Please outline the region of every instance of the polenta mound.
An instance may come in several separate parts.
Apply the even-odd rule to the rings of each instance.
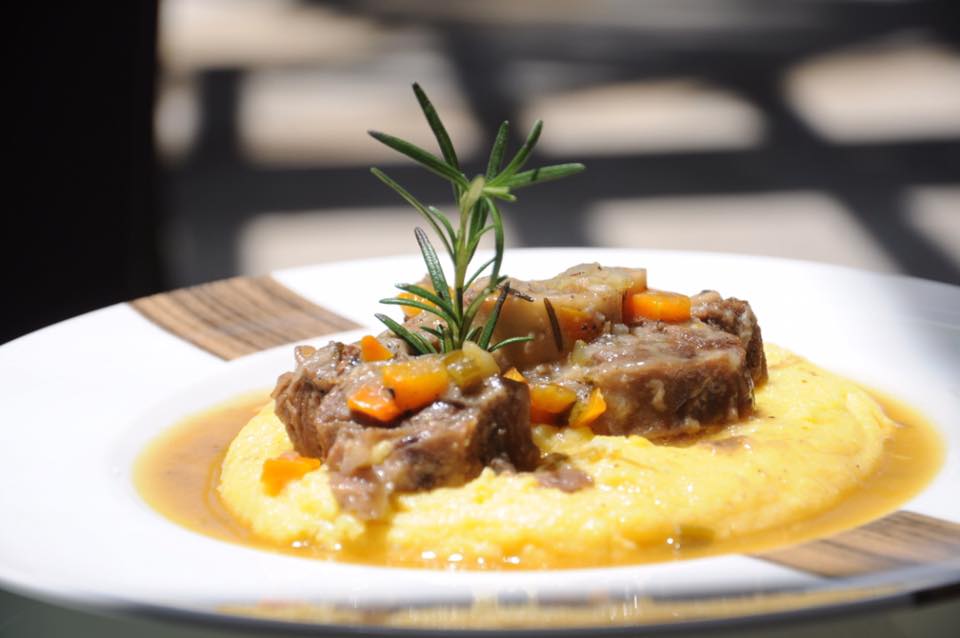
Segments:
[[[753,416],[698,436],[655,444],[640,436],[597,436],[587,429],[534,426],[534,440],[544,453],[561,452],[593,479],[593,487],[569,493],[541,486],[531,473],[497,474],[489,468],[463,486],[392,495],[389,513],[378,521],[363,521],[341,510],[330,489],[324,466],[286,485],[275,497],[268,494],[260,480],[263,463],[292,450],[285,428],[270,403],[246,425],[232,443],[223,464],[219,494],[229,510],[259,538],[280,547],[304,547],[317,556],[388,565],[477,569],[586,567],[645,562],[713,553],[737,539],[781,529],[830,509],[865,482],[884,457],[885,445],[897,426],[872,397],[858,386],[782,349],[766,345],[769,381],[756,392]]]

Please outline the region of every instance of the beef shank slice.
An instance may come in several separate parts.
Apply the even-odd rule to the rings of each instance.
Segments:
[[[692,319],[681,323],[642,321],[628,327],[623,325],[579,346],[566,359],[527,368],[523,372],[533,383],[555,383],[573,389],[583,398],[594,388],[600,388],[606,403],[606,411],[590,426],[598,433],[612,435],[638,434],[654,439],[694,433],[704,426],[732,422],[748,415],[753,406],[755,388],[766,379],[766,367],[759,327],[748,303],[733,299],[725,299],[710,291],[692,298]]]
[[[363,519],[374,519],[384,515],[390,494],[461,485],[475,477],[488,465],[502,469],[533,470],[539,461],[539,451],[532,439],[529,423],[529,389],[523,384],[497,376],[488,377],[467,392],[451,382],[439,399],[421,410],[404,415],[392,423],[379,423],[351,411],[347,398],[363,385],[378,381],[383,362],[354,362],[348,348],[331,345],[326,350],[309,353],[295,371],[282,376],[274,393],[279,418],[283,421],[298,454],[322,459],[328,469],[332,489],[341,507]]]

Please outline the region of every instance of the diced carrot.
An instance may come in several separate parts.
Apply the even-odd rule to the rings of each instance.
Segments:
[[[432,403],[446,390],[449,381],[448,374],[440,358],[433,356],[423,356],[392,364],[387,364],[382,368],[384,385],[393,392],[395,403],[401,411],[416,409]]]
[[[678,293],[649,290],[644,292],[628,294],[624,300],[623,314],[625,323],[633,323],[641,319],[647,319],[668,322],[681,322],[689,320],[691,316],[691,301],[689,297]]]
[[[621,308],[621,316],[618,320],[625,323],[630,323],[631,318],[627,316],[628,308],[628,301],[632,295],[647,291],[646,276],[646,271],[642,269],[640,277],[634,277],[632,281],[623,293]]]
[[[516,367],[511,367],[507,372],[503,374],[503,377],[519,382],[523,383],[527,383],[527,379],[518,371]]]
[[[407,306],[400,306],[405,317],[409,318],[419,314],[423,311],[419,308]],[[429,304],[425,299],[411,293],[405,291],[399,293],[396,297],[403,299],[407,299],[421,301]]]
[[[348,407],[352,410],[366,415],[382,422],[389,422],[398,417],[403,412],[388,389],[377,383],[369,383],[362,386],[348,397]]]
[[[393,353],[376,338],[370,335],[366,335],[360,340],[361,354],[362,360],[366,362],[388,360],[394,357]]]
[[[551,424],[556,422],[558,417],[576,401],[576,394],[574,390],[555,384],[538,383],[530,385],[530,403],[531,421],[535,423],[544,423]]]
[[[594,314],[581,309],[554,304],[554,309],[566,343],[571,344],[578,340],[590,341],[600,334],[603,325]]]
[[[320,467],[321,463],[320,459],[299,456],[294,454],[268,459],[262,464],[261,481],[267,494],[274,496],[278,495],[289,482],[300,479],[306,474]]]
[[[531,402],[536,404],[537,407],[553,413],[558,413],[562,412],[572,405],[576,398],[576,394],[574,390],[556,384],[544,383],[536,383],[530,386]]]
[[[606,411],[606,403],[600,388],[594,388],[588,397],[585,401],[578,401],[571,411],[569,421],[569,425],[573,427],[581,427],[588,426]]]

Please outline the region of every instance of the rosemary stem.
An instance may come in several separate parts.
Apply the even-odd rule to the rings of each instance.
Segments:
[[[524,143],[504,169],[502,165],[509,128],[507,121],[501,125],[489,157],[486,172],[469,181],[461,168],[451,140],[434,107],[420,86],[415,83],[414,92],[440,148],[442,157],[388,134],[373,131],[369,134],[387,146],[407,156],[451,183],[459,213],[459,229],[438,209],[425,205],[378,169],[372,168],[373,174],[395,191],[425,217],[442,241],[455,270],[452,287],[434,248],[423,229],[416,227],[415,234],[429,274],[432,290],[411,283],[396,286],[415,297],[398,297],[382,300],[385,304],[406,306],[434,314],[447,325],[425,326],[414,332],[386,316],[378,313],[377,318],[418,353],[448,352],[461,348],[466,339],[478,340],[489,351],[533,338],[529,336],[508,337],[495,344],[489,343],[506,296],[512,292],[506,284],[483,327],[472,325],[484,303],[506,278],[501,273],[504,249],[503,219],[495,199],[511,202],[517,201],[511,190],[568,176],[583,170],[582,164],[558,164],[520,172],[539,138],[543,122],[537,121]],[[494,256],[470,274],[468,270],[482,236],[492,229],[494,233]],[[489,266],[491,270],[487,283],[466,308],[465,302],[467,288],[473,285]],[[436,348],[432,339],[423,335],[438,339]]]
[[[455,306],[458,318],[461,323],[464,315],[464,286],[466,278],[466,273],[469,263],[466,257],[467,233],[467,222],[468,212],[461,209],[460,214],[460,233],[458,237],[458,245],[457,258],[454,263],[455,273],[455,290],[456,304]],[[461,344],[465,335],[461,335],[459,329],[455,337],[457,343]],[[463,327],[468,330],[469,326]]]

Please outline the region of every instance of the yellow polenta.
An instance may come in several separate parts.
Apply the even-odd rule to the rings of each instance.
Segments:
[[[884,415],[879,405],[859,387],[777,347],[768,345],[769,382],[756,393],[756,412],[751,418],[683,444],[655,444],[641,437],[594,436],[589,430],[538,426],[533,435],[544,452],[562,452],[593,478],[594,486],[570,494],[540,486],[531,474],[499,475],[488,469],[465,486],[394,496],[392,513],[384,520],[367,524],[339,510],[322,467],[287,485],[276,498],[265,494],[260,482],[262,462],[292,449],[283,426],[269,405],[247,424],[231,445],[223,465],[220,493],[226,505],[262,539],[281,545],[306,544],[322,554],[393,564],[445,565],[454,562],[466,567],[604,565],[649,559],[674,544],[712,543],[783,526],[829,508],[861,483],[879,463],[895,424]]]

